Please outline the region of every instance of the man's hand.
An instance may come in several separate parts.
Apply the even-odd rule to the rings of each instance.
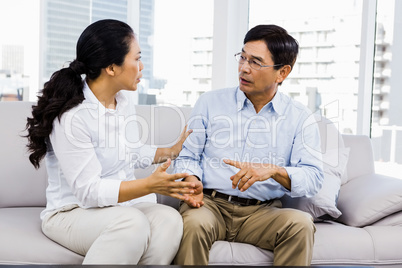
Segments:
[[[284,186],[285,188],[290,189],[291,183],[287,173],[285,169],[281,167],[271,164],[240,162],[232,160],[226,160],[222,160],[227,164],[235,167],[240,169],[240,171],[234,175],[229,178],[232,180],[232,188],[234,189],[237,187],[242,192],[246,190],[256,182],[259,181],[264,181],[272,178]]]
[[[187,176],[184,181],[189,182],[195,183],[195,187],[193,187],[194,193],[188,194],[184,194],[185,197],[184,202],[189,206],[193,208],[198,208],[204,205],[203,198],[203,186],[196,176]]]

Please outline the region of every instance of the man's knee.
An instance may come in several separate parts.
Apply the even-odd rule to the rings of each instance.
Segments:
[[[184,234],[187,235],[191,234],[191,236],[195,236],[199,237],[207,234],[210,235],[217,234],[219,226],[217,222],[217,219],[210,210],[204,207],[198,208],[192,208],[184,210],[181,210],[181,214],[183,219],[184,229]],[[188,205],[182,204],[186,206]]]
[[[293,232],[295,232],[308,236],[308,235],[312,235],[314,234],[316,229],[311,215],[305,212],[299,210],[291,209],[286,209],[286,211],[283,215],[285,221],[287,226],[293,230]]]

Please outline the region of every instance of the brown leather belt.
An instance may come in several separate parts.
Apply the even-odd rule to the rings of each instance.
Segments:
[[[265,203],[267,203],[267,201],[262,201],[255,199],[242,198],[237,196],[228,195],[223,193],[217,192],[216,190],[210,189],[203,189],[203,193],[208,195],[212,197],[213,198],[218,198],[223,199],[229,202],[239,205],[246,206],[255,205],[259,205]]]

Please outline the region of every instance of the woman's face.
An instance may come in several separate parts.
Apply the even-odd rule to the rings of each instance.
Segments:
[[[141,71],[143,70],[144,66],[141,60],[141,51],[138,41],[133,37],[130,45],[130,49],[128,53],[125,57],[123,64],[121,66],[117,66],[118,72],[116,72],[116,78],[119,88],[121,89],[134,91],[137,90],[137,85],[140,81],[142,75]]]

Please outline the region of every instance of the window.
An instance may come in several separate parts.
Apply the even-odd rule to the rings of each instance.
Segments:
[[[39,42],[38,38],[39,34],[39,6],[38,1],[20,0],[11,1],[1,1],[0,6],[0,27],[1,31],[0,46],[0,101],[5,101],[28,100],[30,94],[29,89],[37,87],[36,85],[38,77],[35,73],[34,69],[39,67]]]
[[[162,79],[167,82],[160,88],[150,87],[146,90],[148,94],[157,94],[157,104],[162,105],[167,104],[171,104],[179,106],[193,106],[195,103],[200,93],[211,90],[212,63],[214,7],[214,0],[155,0],[154,19],[154,36],[152,40],[152,46],[154,53],[153,69],[154,78],[158,79]],[[180,96],[187,96],[184,98]]]
[[[388,175],[402,174],[402,111],[401,107],[402,93],[401,87],[402,81],[400,74],[402,70],[401,64],[402,56],[402,33],[400,30],[400,26],[395,18],[402,13],[402,5],[401,1],[385,0],[378,0],[377,5],[376,28],[373,83],[372,98],[371,121],[371,137],[374,150],[374,155],[376,162],[376,170],[381,173]]]
[[[214,0],[117,0],[113,1],[105,0],[44,0],[38,1],[22,0],[0,2],[0,20],[2,27],[2,38],[0,42],[0,96],[2,100],[21,99],[35,101],[38,92],[53,73],[66,65],[75,58],[75,46],[80,33],[91,23],[101,19],[110,18],[125,21],[133,27],[138,37],[142,52],[142,60],[144,64],[143,78],[138,90],[139,94],[138,100],[139,104],[155,104],[194,105],[198,92],[204,92],[211,89],[213,16]],[[187,101],[181,101],[179,97],[188,89],[195,91]],[[25,18],[22,24],[21,18]]]

